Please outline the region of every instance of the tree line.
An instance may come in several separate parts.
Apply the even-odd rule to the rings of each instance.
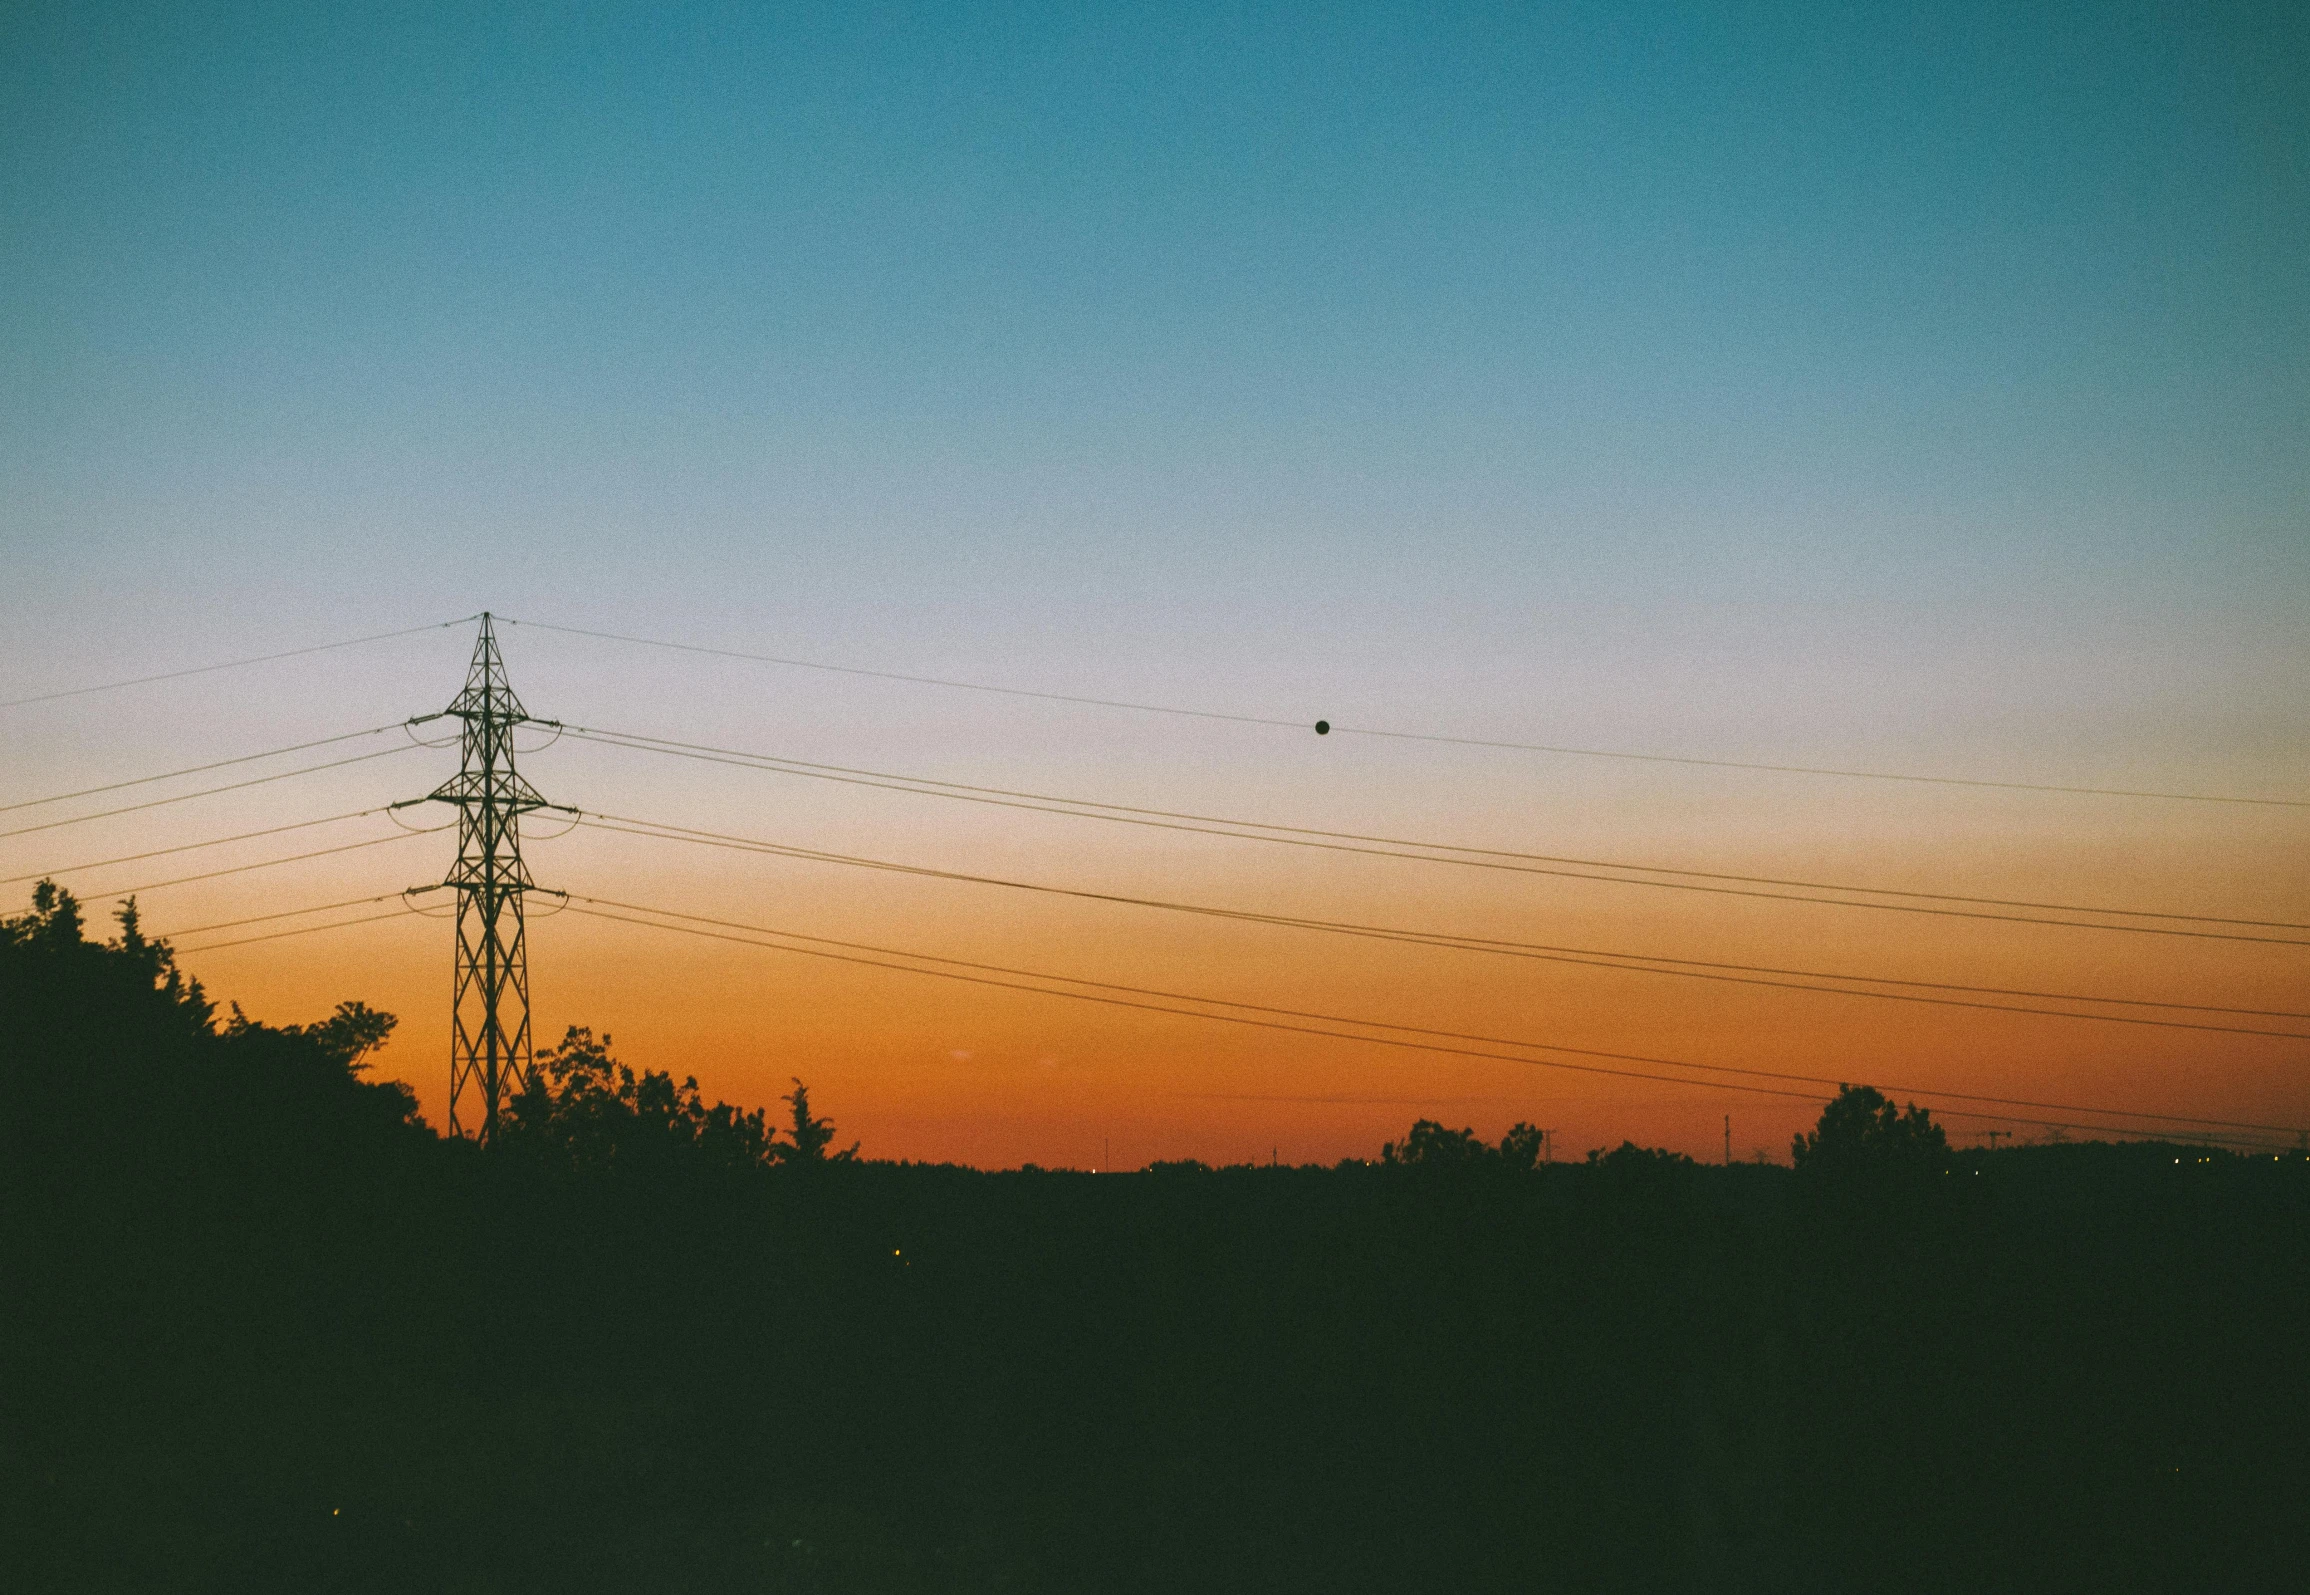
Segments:
[[[2310,1167],[2148,1142],[1956,1151],[1927,1114],[1854,1087],[1794,1147],[1794,1166],[1712,1166],[1631,1145],[1556,1164],[1528,1124],[1493,1141],[1425,1119],[1370,1158],[1319,1169],[1163,1165],[1131,1177],[878,1163],[843,1141],[797,1078],[777,1114],[705,1101],[694,1080],[619,1062],[607,1036],[576,1028],[543,1054],[489,1149],[433,1133],[405,1086],[374,1077],[394,1021],[352,999],[315,1024],[269,1025],[215,1002],[126,904],[100,940],[71,896],[47,884],[0,927],[0,1534],[12,1589],[672,1590],[1667,1589],[2275,1587],[2303,1549],[2305,1374],[2293,1349],[2310,1297]]]

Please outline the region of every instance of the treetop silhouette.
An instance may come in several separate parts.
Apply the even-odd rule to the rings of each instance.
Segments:
[[[1793,1160],[1799,1172],[1836,1176],[1899,1171],[1938,1171],[1948,1166],[1950,1153],[1945,1131],[1922,1109],[1911,1103],[1904,1112],[1874,1087],[1846,1085],[1824,1109],[1814,1132],[1798,1134],[1792,1141]]]

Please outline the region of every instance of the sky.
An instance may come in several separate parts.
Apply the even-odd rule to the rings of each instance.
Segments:
[[[445,706],[464,678],[477,611],[498,613],[513,684],[538,717],[875,771],[1279,824],[1701,871],[2277,922],[2310,922],[2310,99],[2310,22],[2292,6],[1003,7],[20,6],[0,44],[0,700],[418,627],[417,633],[246,668],[0,708],[0,805],[391,724]],[[1676,1083],[1344,1041],[960,984],[568,914],[532,924],[537,1034],[606,1029],[624,1058],[772,1108],[793,1076],[869,1155],[1069,1166],[1367,1156],[1414,1119],[1556,1128],[1560,1156],[1630,1138],[1703,1156],[1779,1155],[1818,1108],[1654,1063]],[[1567,966],[543,826],[528,856],[542,884],[711,918],[1112,983],[1597,1052],[2237,1123],[2310,1126],[2310,1041],[1970,1010]],[[2309,1032],[2301,945],[1991,923],[1425,864],[1022,812],[566,740],[523,757],[547,797],[594,812],[1077,890],[1559,946],[2269,1012],[2208,1023]],[[384,815],[96,869],[80,866],[421,797],[456,768],[453,748],[394,755],[103,819],[97,797],[1,812],[1,901],[48,871],[96,904],[129,890],[217,997],[290,1023],[358,997],[403,1018],[379,1064],[445,1121],[449,928],[414,915],[197,951],[383,908],[198,928],[391,892],[446,871],[440,835],[157,884],[387,835]],[[2291,800],[2219,804],[1801,776],[1374,737],[1373,730],[1772,764]],[[1250,716],[1217,721],[993,695],[606,641],[552,625],[859,668]],[[388,747],[397,733],[246,767],[257,774]]]

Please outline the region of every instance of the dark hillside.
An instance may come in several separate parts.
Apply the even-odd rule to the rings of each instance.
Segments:
[[[11,1589],[251,1590],[1968,1589],[2275,1587],[2306,1548],[2310,1164],[2153,1145],[2052,1145],[1901,1167],[1707,1168],[1631,1149],[1575,1167],[1493,1155],[1293,1169],[1167,1167],[1132,1176],[998,1173],[797,1156],[761,1119],[718,1111],[578,1037],[494,1149],[439,1140],[359,1065],[391,1023],[356,1006],[303,1030],[219,1018],[130,921],[108,947],[89,942],[68,899],[49,897],[0,934],[0,1136],[4,1136],[6,1559]]]

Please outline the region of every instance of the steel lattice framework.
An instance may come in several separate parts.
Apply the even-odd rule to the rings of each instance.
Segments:
[[[520,817],[552,806],[516,771],[514,732],[529,719],[507,676],[490,613],[483,612],[466,686],[443,713],[462,722],[460,772],[425,798],[458,808],[459,854],[442,887],[458,892],[449,1119],[452,1134],[494,1137],[502,1104],[528,1082],[533,1066],[524,899],[536,886],[521,856]],[[480,1095],[478,1123],[466,1123],[468,1092]]]

